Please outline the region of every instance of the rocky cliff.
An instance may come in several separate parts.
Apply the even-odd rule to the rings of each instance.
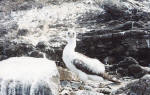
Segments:
[[[77,46],[76,51],[80,52],[84,54],[93,58],[97,58],[105,64],[106,64],[107,71],[111,74],[116,76],[126,83],[126,77],[130,78],[127,82],[131,80],[138,79],[149,73],[149,66],[150,61],[149,57],[150,47],[150,29],[150,1],[148,0],[0,0],[0,61],[9,58],[9,57],[22,56],[43,57],[45,54],[48,59],[55,60],[58,66],[65,67],[64,63],[63,63],[61,58],[63,49],[66,44],[65,33],[70,29],[74,28],[78,35]],[[84,87],[83,91],[80,91],[78,86],[77,89],[77,93],[89,93],[85,91],[91,91],[85,87]],[[94,91],[92,86],[88,86],[96,93],[101,93],[97,91]],[[109,93],[103,93],[105,94],[109,94],[113,91],[108,90]],[[69,91],[71,91],[67,89],[72,89],[69,85],[69,88],[65,88]],[[143,95],[139,94],[135,91],[136,95]],[[71,85],[69,80],[67,83]],[[116,88],[112,86],[111,89]],[[61,83],[64,85],[64,82]]]

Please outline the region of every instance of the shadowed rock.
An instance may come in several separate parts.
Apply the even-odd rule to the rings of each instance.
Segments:
[[[136,95],[149,95],[150,91],[150,86],[149,88],[150,84],[149,85],[150,81],[150,75],[145,75],[145,76],[138,80],[134,82],[130,83],[124,87],[123,87],[118,90],[113,94],[111,95],[118,95],[122,94],[129,95],[133,94]]]

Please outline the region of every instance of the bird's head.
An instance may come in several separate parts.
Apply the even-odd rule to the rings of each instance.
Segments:
[[[67,37],[71,39],[74,38],[76,38],[76,32],[74,31],[68,31],[67,33]]]
[[[72,30],[70,32],[69,30],[66,34],[66,37],[68,42],[75,40],[76,42],[76,32]]]

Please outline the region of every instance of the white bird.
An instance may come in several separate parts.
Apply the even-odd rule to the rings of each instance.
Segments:
[[[99,61],[99,60],[92,58],[90,58],[86,56],[75,51],[76,45],[76,32],[72,31],[71,32],[67,32],[66,36],[68,44],[65,47],[63,51],[63,53],[62,58],[67,68],[74,72],[78,75],[81,80],[85,82],[89,80],[98,81],[102,81],[103,78],[113,82],[120,83],[119,81],[115,79],[114,80],[112,76],[111,76],[106,73],[105,72],[105,68],[104,64]]]

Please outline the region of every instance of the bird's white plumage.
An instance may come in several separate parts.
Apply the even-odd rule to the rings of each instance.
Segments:
[[[63,54],[62,58],[68,69],[69,69],[77,74],[81,80],[85,81],[90,80],[98,80],[98,81],[102,80],[102,78],[98,76],[94,75],[86,74],[88,73],[84,72],[78,68],[76,68],[76,66],[71,62],[75,59],[78,59],[85,63],[86,64],[86,68],[88,68],[88,70],[93,72],[96,73],[103,73],[105,72],[105,68],[104,64],[102,64],[99,60],[91,58],[88,57],[81,54],[77,52],[75,52],[76,44],[76,35],[74,31],[72,32],[68,32],[67,35],[67,40],[68,44],[65,47],[63,51]]]
[[[100,72],[105,72],[105,69],[104,64],[102,64],[99,60],[92,58],[87,57],[76,52],[76,58],[81,60],[87,64],[89,69],[90,69],[95,72],[99,73]]]

